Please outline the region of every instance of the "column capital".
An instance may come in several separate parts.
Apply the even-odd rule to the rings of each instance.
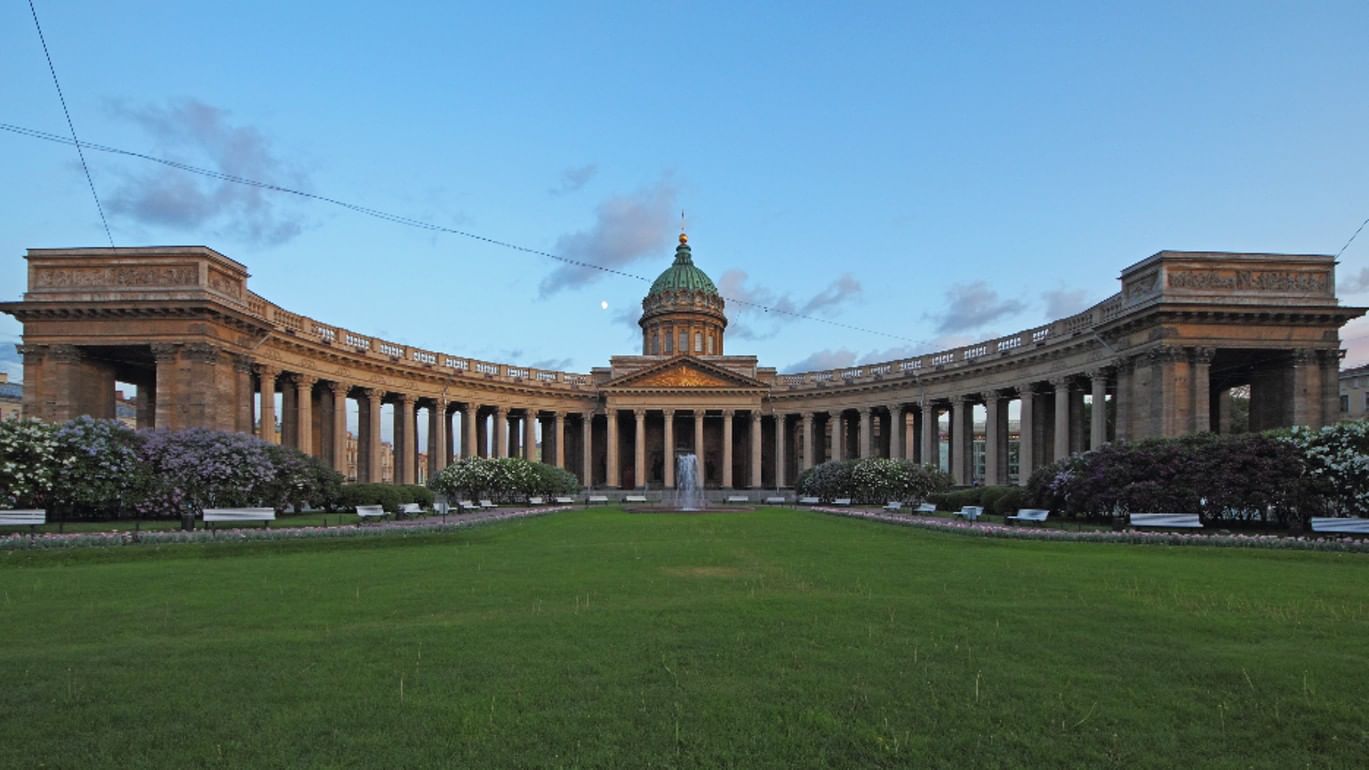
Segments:
[[[345,397],[351,388],[345,383],[334,381],[326,381],[325,386],[334,396],[341,395]]]
[[[1324,349],[1318,351],[1322,359],[1325,364],[1334,364],[1338,367],[1348,351],[1341,349]]]
[[[401,392],[395,395],[395,402],[406,407],[414,403],[416,399],[414,395],[409,393]]]
[[[500,418],[506,418],[510,410],[508,406],[502,405],[495,405],[493,408],[496,414]]]
[[[858,413],[864,418],[868,418],[871,414],[873,407],[866,405],[868,406],[861,406],[857,408]]]
[[[947,400],[951,403],[952,407],[963,407],[968,399],[966,395],[951,395]]]
[[[1022,397],[1028,397],[1037,392],[1038,388],[1038,384],[1035,382],[1029,382],[1016,385],[1012,388]]]
[[[1054,390],[1059,390],[1063,388],[1068,389],[1071,383],[1071,377],[1067,376],[1057,376],[1047,380]]]
[[[185,355],[192,361],[203,363],[217,363],[219,358],[220,350],[217,346],[204,343],[192,343],[184,346]]]
[[[249,357],[241,354],[232,354],[231,358],[235,371],[239,373],[251,373],[253,370],[253,363]]]
[[[1187,358],[1187,352],[1184,348],[1172,345],[1159,345],[1150,349],[1146,354],[1147,359],[1152,363],[1161,362],[1175,362],[1183,360]]]
[[[722,409],[722,415],[724,419],[729,419],[734,417],[736,410],[732,409]]]
[[[811,412],[805,411],[799,413],[801,423],[808,424],[812,422],[814,415],[815,414]]]
[[[1191,362],[1197,364],[1210,364],[1214,358],[1216,353],[1216,349],[1212,347],[1196,347],[1191,349]]]
[[[759,409],[754,409],[756,410],[751,410],[751,418],[753,422],[760,422],[763,416]]]
[[[675,410],[667,408],[661,410],[665,418],[669,419],[673,418],[675,414]]]
[[[587,410],[580,413],[586,424],[590,423],[595,415],[595,410]]]
[[[825,412],[830,418],[835,419],[840,419],[845,412],[845,408],[839,408],[835,409],[830,409]]]
[[[377,388],[361,388],[360,391],[362,395],[370,401],[372,405],[378,406],[383,398],[384,392]]]
[[[899,402],[900,403],[891,403],[886,407],[891,415],[897,415],[907,409],[903,403]]]
[[[252,366],[257,374],[264,379],[269,378],[275,379],[280,373],[280,369],[266,364],[256,363]],[[169,354],[174,359],[174,351]],[[157,352],[154,345],[154,356]]]
[[[636,419],[641,420],[645,419],[647,412],[646,408],[635,408],[631,411]]]
[[[1001,398],[1000,393],[996,390],[987,390],[979,393],[979,397],[986,405],[992,402],[996,402]]]
[[[313,386],[319,378],[296,372],[292,372],[285,375],[285,379],[298,388],[308,388]]]
[[[78,362],[84,357],[81,349],[75,346],[62,344],[64,345],[51,345],[48,349],[48,355],[55,360],[60,362],[73,363]]]

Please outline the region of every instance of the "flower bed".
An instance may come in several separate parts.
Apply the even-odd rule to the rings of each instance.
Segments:
[[[12,534],[0,538],[0,550],[53,549],[150,544],[297,540],[319,538],[343,538],[427,534],[495,522],[535,516],[567,510],[567,506],[556,507],[502,510],[466,515],[454,515],[441,518],[388,523],[375,526],[283,527],[272,529],[262,527],[191,531],[175,530],[90,532],[59,534]]]
[[[976,523],[935,517],[906,514],[892,514],[881,511],[842,508],[816,507],[812,509],[828,514],[974,536],[1025,540],[1072,541],[1183,546],[1204,546],[1350,552],[1369,553],[1369,541],[1350,537],[1301,537],[1270,535],[1185,533],[1177,532],[1086,530],[1069,530],[1042,527],[1036,528],[1013,527],[982,522]]]

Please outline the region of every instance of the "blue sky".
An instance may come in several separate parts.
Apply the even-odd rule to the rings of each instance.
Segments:
[[[780,302],[875,334],[730,310],[729,353],[756,353],[763,364],[791,370],[889,358],[1013,332],[1108,297],[1122,268],[1164,248],[1335,253],[1369,212],[1369,49],[1363,43],[1369,9],[1365,2],[1065,4],[405,3],[386,4],[55,2],[36,3],[80,138],[293,187],[654,278],[669,263],[684,208],[696,260],[730,296]],[[461,237],[402,227],[324,205],[207,180],[93,151],[87,157],[117,245],[204,243],[248,265],[253,290],[294,311],[368,334],[463,355],[581,371],[640,347],[635,321],[646,283],[583,271]],[[29,247],[103,245],[104,234],[72,148],[0,132],[0,296],[17,299],[26,285],[22,253]],[[0,121],[59,134],[65,123],[26,4],[0,7]],[[1339,269],[1342,302],[1369,305],[1369,234],[1347,249]],[[1346,330],[1349,364],[1369,362],[1369,323]],[[18,323],[0,317],[0,353],[12,370]]]

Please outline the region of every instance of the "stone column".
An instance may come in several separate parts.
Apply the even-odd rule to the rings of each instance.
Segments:
[[[751,413],[750,434],[750,452],[751,456],[750,479],[750,487],[754,489],[760,489],[763,485],[762,458],[762,416],[759,410],[753,409]]]
[[[509,457],[509,439],[508,410],[506,406],[499,405],[495,407],[493,423],[496,434],[496,440],[494,457],[499,458]]]
[[[830,430],[830,446],[829,459],[842,460],[846,459],[845,454],[846,447],[845,422],[842,410],[828,411]]]
[[[316,378],[301,374],[297,374],[292,378],[295,389],[296,416],[295,423],[295,448],[307,455],[311,455],[315,452],[312,443],[313,434],[312,391]]]
[[[675,488],[676,484],[675,475],[674,411],[666,408],[663,412],[663,444],[664,456],[663,479],[664,487],[670,489]]]
[[[704,422],[705,410],[699,409],[693,410],[694,424],[694,452],[696,456],[698,467],[698,472],[701,478],[705,475],[704,454]]]
[[[732,466],[733,456],[732,442],[733,438],[733,426],[734,410],[723,410],[723,437],[722,482],[721,486],[726,489],[733,489],[733,470]]]
[[[593,411],[582,412],[581,463],[581,482],[587,490],[592,487],[593,474],[592,431]]]
[[[1019,421],[1019,460],[1018,483],[1025,486],[1036,468],[1034,438],[1035,431],[1034,416],[1034,403],[1035,399],[1034,386],[1031,382],[1018,386],[1020,412]]]
[[[1321,399],[1322,425],[1333,425],[1340,420],[1339,403],[1339,370],[1341,359],[1341,351],[1337,349],[1319,351],[1321,359]]]
[[[985,467],[985,474],[983,482],[986,486],[996,486],[1006,482],[1004,470],[1001,466],[1006,459],[1004,449],[1000,444],[1005,443],[1006,436],[1000,423],[1000,397],[996,391],[986,391],[980,395],[986,408]]]
[[[607,442],[606,465],[607,473],[606,484],[608,488],[616,489],[620,487],[621,479],[619,468],[619,456],[618,415],[616,409],[610,408],[606,410],[607,424]]]
[[[378,483],[382,480],[381,443],[381,410],[383,393],[377,389],[372,388],[365,391],[366,404],[368,408],[363,428],[360,447],[365,449],[366,457],[364,481]],[[359,476],[363,475],[359,470]]]
[[[815,448],[813,416],[812,412],[803,412],[800,416],[800,425],[802,436],[802,450],[803,456],[800,471],[805,471],[814,466],[814,454]]]
[[[1070,388],[1068,379],[1063,377],[1050,380],[1054,390],[1054,428],[1053,455],[1055,462],[1068,457],[1070,453]]]
[[[448,459],[446,455],[448,449],[447,432],[448,427],[447,416],[447,405],[445,399],[437,398],[429,408],[428,445],[428,479],[434,479],[448,465]]]
[[[1107,372],[1101,369],[1090,372],[1091,392],[1090,439],[1089,449],[1098,449],[1107,443],[1107,410],[1106,400]]]
[[[474,403],[468,403],[462,414],[462,431],[464,436],[462,450],[462,458],[479,456],[479,405]]]
[[[940,468],[938,444],[939,422],[935,406],[929,400],[923,399],[922,406],[922,431],[921,442],[922,464]]]
[[[905,435],[906,417],[902,404],[892,404],[888,406],[890,416],[889,421],[889,458],[897,460],[905,459],[906,454],[905,443]]]
[[[1149,406],[1150,430],[1142,437],[1170,438],[1184,435],[1190,431],[1192,425],[1190,367],[1188,354],[1183,348],[1167,345],[1161,345],[1148,351],[1147,356],[1150,367],[1150,383]]]
[[[417,446],[416,425],[416,406],[414,397],[409,394],[400,394],[395,402],[396,422],[395,440],[396,456],[396,466],[395,471],[397,483],[408,484],[416,483],[417,470],[416,455]]]
[[[1206,347],[1192,348],[1190,363],[1190,373],[1192,392],[1190,399],[1192,406],[1192,425],[1190,429],[1193,433],[1212,432],[1210,374],[1211,364],[1216,352],[1215,348]]]
[[[270,444],[278,444],[278,436],[276,432],[276,417],[275,402],[277,369],[270,367],[258,365],[257,370],[260,383],[260,417],[258,431],[258,437]],[[163,400],[161,392],[161,365],[158,369],[158,405],[166,404],[169,408],[174,402],[174,398],[169,397]],[[158,414],[158,428],[174,427],[169,420],[165,423]]]
[[[299,420],[296,380],[296,374],[287,372],[283,374],[278,382],[280,389],[281,401],[277,416],[281,424],[281,445],[291,447],[297,447],[297,436],[299,429]]]
[[[565,469],[565,413],[559,410],[554,413],[553,418],[555,446],[554,453],[554,459],[555,467]]]
[[[1115,438],[1117,442],[1130,441],[1133,436],[1133,404],[1134,360],[1130,357],[1123,357],[1117,361],[1116,370],[1116,384],[1114,396],[1115,432]]]
[[[327,385],[333,400],[331,456],[330,461],[332,469],[345,476],[347,472],[347,401],[348,389],[347,385],[337,382],[331,382]]]
[[[633,439],[634,447],[634,486],[639,489],[646,488],[646,409],[634,409],[634,435]]]
[[[540,457],[538,453],[536,437],[537,413],[535,409],[530,408],[525,410],[524,423],[523,457],[530,462],[538,461]]]
[[[781,489],[786,485],[787,465],[786,439],[787,425],[787,414],[778,412],[774,414],[775,430],[775,465],[774,480],[776,489]]]
[[[253,386],[251,378],[252,372],[252,363],[249,357],[234,355],[233,360],[236,389],[236,399],[233,407],[235,428],[236,432],[254,434]],[[143,402],[145,394],[148,401],[155,403],[155,388],[146,388],[140,383],[138,390],[139,410],[138,427],[149,427],[143,424]]]
[[[953,480],[958,485],[968,485],[971,481],[969,460],[972,435],[968,435],[965,429],[966,415],[971,407],[964,396],[952,396],[951,401],[951,444],[950,461]]]
[[[1293,426],[1319,427],[1320,419],[1320,390],[1316,372],[1317,362],[1315,349],[1295,349],[1293,353],[1293,383],[1292,402]]]
[[[176,401],[178,374],[179,345],[158,343],[151,346],[156,368],[153,400],[155,404],[153,423],[157,429],[174,429],[180,427],[176,412]],[[273,394],[275,370],[263,367],[257,367],[263,381],[271,379]],[[38,414],[37,410],[26,404],[26,415]],[[267,440],[265,433],[258,432],[258,437]],[[274,421],[274,401],[272,400],[272,417]],[[26,354],[26,373],[28,360],[30,356]],[[30,389],[26,386],[26,394]]]
[[[872,445],[871,436],[871,407],[863,407],[859,409],[859,431],[860,435],[858,449],[860,459],[870,458]]]

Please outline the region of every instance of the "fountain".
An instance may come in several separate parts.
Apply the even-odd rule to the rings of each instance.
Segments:
[[[684,452],[677,455],[676,462],[676,488],[674,504],[676,510],[685,511],[699,511],[706,508],[706,500],[702,491],[702,480],[699,474],[696,454]]]

